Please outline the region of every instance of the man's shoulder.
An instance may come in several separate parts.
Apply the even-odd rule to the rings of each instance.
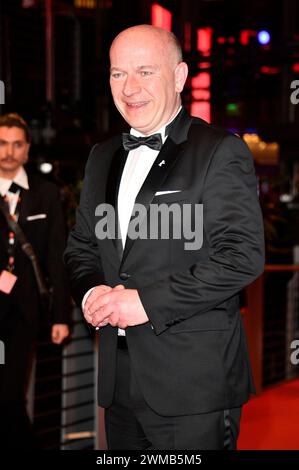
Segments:
[[[27,175],[28,175],[29,189],[30,191],[40,193],[44,193],[50,196],[58,193],[59,192],[59,188],[57,184],[56,183],[49,180],[45,177],[37,173],[28,172]]]
[[[234,135],[228,130],[214,124],[209,123],[206,121],[198,117],[191,116],[192,120],[192,122],[190,128],[191,132],[193,132],[195,136],[196,135],[205,136],[211,138],[219,139],[221,140],[226,137]]]

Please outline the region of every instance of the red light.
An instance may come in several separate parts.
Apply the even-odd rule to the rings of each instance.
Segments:
[[[154,3],[156,4],[152,4],[151,15],[151,23],[152,25],[160,27],[168,31],[171,31],[172,21],[172,13],[158,4]]]
[[[197,30],[197,50],[201,52],[204,55],[209,55],[212,44],[212,36],[213,30],[210,26],[205,28],[201,28]]]
[[[191,50],[191,25],[188,21],[184,26],[184,50],[188,52],[192,51]]]
[[[217,42],[220,44],[225,44],[226,40],[225,37],[220,36],[220,37],[217,38]]]
[[[210,73],[206,72],[201,72],[196,76],[191,79],[191,84],[192,88],[198,89],[201,88],[209,88],[211,83],[211,80]]]
[[[271,75],[278,74],[280,70],[279,67],[269,66],[262,66],[260,69],[260,71],[261,73]]]
[[[292,67],[293,72],[298,73],[299,73],[299,63],[294,63]]]
[[[193,89],[192,92],[192,97],[194,100],[201,101],[209,101],[211,96],[210,90],[202,89]]]
[[[253,30],[242,30],[240,34],[240,43],[245,46],[248,45],[251,37],[256,37],[257,33],[257,31]]]
[[[200,62],[202,63],[198,63],[198,68],[203,69],[209,69],[211,65],[211,63],[209,62]]]
[[[196,116],[194,117],[199,117],[210,123],[211,119],[211,106],[209,102],[200,102],[196,101],[191,104],[191,115]]]

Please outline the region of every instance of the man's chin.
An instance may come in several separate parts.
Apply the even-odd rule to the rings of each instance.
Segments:
[[[4,171],[13,171],[17,169],[18,167],[18,165],[0,165],[0,169],[2,169]]]
[[[17,171],[19,167],[19,165],[0,165],[0,173],[1,171],[4,175],[5,173],[10,174]]]

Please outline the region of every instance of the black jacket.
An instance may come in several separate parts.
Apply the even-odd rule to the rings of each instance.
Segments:
[[[44,276],[49,279],[49,284],[54,287],[52,323],[69,323],[70,315],[70,301],[68,285],[68,281],[62,259],[66,239],[64,219],[60,200],[58,187],[36,175],[28,175],[29,190],[22,189],[20,194],[21,202],[18,222],[34,249],[39,259]],[[11,308],[18,308],[19,314],[37,330],[40,310],[40,300],[35,277],[31,262],[21,249],[17,241],[15,256],[15,272],[18,279],[12,291],[9,295],[0,292],[0,320],[4,321]],[[8,227],[2,212],[0,212],[0,269],[6,269],[7,263]]]
[[[238,292],[262,273],[264,262],[263,224],[257,196],[257,187],[252,158],[245,144],[240,138],[209,125],[200,119],[190,117],[183,110],[176,121],[135,201],[149,208],[150,204],[191,204],[193,218],[196,204],[203,204],[203,244],[199,250],[185,250],[186,239],[147,239],[127,240],[123,255],[118,241],[108,239],[98,240],[94,231],[100,218],[95,215],[96,206],[104,202],[115,205],[120,178],[125,159],[120,136],[95,146],[88,160],[76,225],[70,234],[65,260],[71,276],[73,294],[79,306],[87,289],[99,284],[117,285],[122,283],[127,288],[136,288],[149,319],[149,323],[126,329],[130,357],[138,383],[149,406],[161,415],[179,415],[200,413],[239,406],[246,401],[253,388],[244,332],[238,306]],[[112,403],[115,379],[117,329],[107,326],[99,331],[99,403],[106,408]],[[179,191],[168,194],[156,195],[159,191]],[[148,214],[140,224],[149,222]]]

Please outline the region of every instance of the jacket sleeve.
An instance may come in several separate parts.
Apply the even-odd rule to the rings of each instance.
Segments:
[[[263,223],[257,195],[257,186],[252,157],[247,147],[241,139],[235,136],[230,135],[223,138],[213,155],[206,175],[203,196],[203,225],[209,253],[207,261],[193,264],[188,270],[172,274],[158,282],[138,289],[140,299],[156,333],[159,334],[174,324],[185,320],[194,315],[199,315],[211,310],[232,297],[261,274],[264,267],[264,246]]]
[[[70,233],[68,240],[67,247],[64,254],[64,259],[71,281],[71,287],[73,298],[80,308],[82,300],[86,292],[91,288],[105,282],[101,263],[101,259],[98,248],[97,241],[95,234],[94,214],[92,214],[91,205],[89,201],[89,192],[91,191],[90,178],[95,146],[92,150],[86,166],[84,181],[81,193],[79,206],[76,215],[76,223]]]

